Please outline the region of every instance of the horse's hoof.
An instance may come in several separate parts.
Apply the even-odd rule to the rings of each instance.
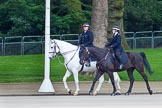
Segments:
[[[152,95],[153,93],[153,91],[151,90],[149,90],[149,94]]]
[[[71,95],[72,93],[71,89],[70,91],[69,89],[68,94]]]
[[[120,90],[118,90],[114,93],[117,95],[121,95],[121,94]]]
[[[120,92],[116,92],[115,95],[121,95],[121,93]]]
[[[96,96],[98,93],[96,90],[93,94],[93,96]]]
[[[111,95],[111,96],[115,96],[115,95],[114,91]]]
[[[125,95],[129,95],[130,93],[131,92],[126,92]]]
[[[78,93],[74,93],[73,96],[78,96]]]
[[[89,95],[93,95],[93,92],[89,92]]]

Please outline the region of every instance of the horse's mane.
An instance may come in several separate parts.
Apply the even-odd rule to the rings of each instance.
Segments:
[[[54,39],[54,41],[62,43],[67,43],[65,44],[73,45],[71,43],[64,41],[56,39]]]
[[[89,47],[89,50],[94,50],[92,51],[100,56],[105,56],[105,54],[109,51],[105,50],[107,49],[101,48],[95,46],[93,47]]]
[[[57,42],[58,43],[62,43],[60,44],[66,45],[67,48],[71,48],[72,47],[76,48],[77,46],[65,41],[55,39],[53,40]]]
[[[91,47],[89,48],[94,48],[95,49],[99,52],[103,53],[107,52],[106,49],[97,47],[98,46],[93,46],[95,47]]]

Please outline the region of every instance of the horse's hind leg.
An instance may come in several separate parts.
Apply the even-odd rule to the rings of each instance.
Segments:
[[[99,83],[93,95],[97,95],[98,91],[99,92],[104,81],[104,73],[99,79]]]
[[[69,76],[70,78],[70,76],[72,73],[67,70],[63,78],[63,80],[64,86],[68,93],[69,94],[71,94],[71,91],[68,86],[66,81]]]
[[[139,72],[141,71],[138,71],[143,78],[146,83],[146,85],[150,95],[152,95],[153,91],[150,89],[150,85],[149,84],[147,75],[143,72],[145,71]]]
[[[134,81],[133,73],[134,69],[135,68],[129,68],[127,71],[128,77],[129,75],[130,85],[128,90],[125,94],[125,95],[129,95],[131,93]]]
[[[93,81],[91,88],[89,92],[89,95],[92,95],[93,93],[94,87],[96,82],[103,74],[103,72],[102,72],[98,70],[97,69],[96,75]]]

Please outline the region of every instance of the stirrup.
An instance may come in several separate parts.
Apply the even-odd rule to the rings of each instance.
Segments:
[[[119,68],[120,70],[123,69],[124,65],[122,64],[120,64]]]

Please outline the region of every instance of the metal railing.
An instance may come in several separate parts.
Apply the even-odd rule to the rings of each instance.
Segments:
[[[140,32],[125,32],[126,38],[126,40],[128,44],[130,47],[130,48],[134,49],[141,48],[153,48],[162,47],[162,31],[144,31]]]
[[[0,55],[21,55],[38,54],[44,54],[44,48],[45,42],[44,44],[45,37],[43,36],[14,36],[12,37],[0,37]],[[125,32],[126,40],[131,49],[142,48],[153,48],[162,47],[162,31],[143,31],[141,32]],[[61,35],[51,35],[52,40],[53,39],[57,39],[62,40],[69,42],[73,44],[77,44],[78,43],[78,39],[80,35],[81,34],[63,34]]]
[[[44,50],[45,42],[45,36],[13,36],[9,37],[0,37],[0,53],[1,57],[3,55],[22,55],[39,54],[44,54],[45,48]],[[54,39],[64,40],[73,44],[77,44],[78,42],[78,40],[79,34],[64,34],[60,35],[51,35],[52,40],[53,39],[56,38]]]

